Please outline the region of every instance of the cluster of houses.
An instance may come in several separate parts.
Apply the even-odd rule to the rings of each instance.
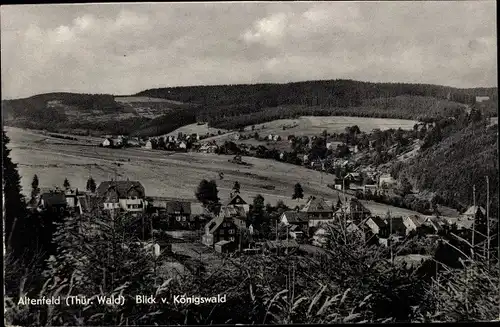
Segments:
[[[372,172],[364,173],[364,178],[361,173],[357,172],[352,172],[347,174],[342,178],[335,178],[334,188],[338,190],[345,191],[349,190],[356,191],[362,191],[363,193],[370,192],[376,192],[374,191],[389,189],[393,187],[397,184],[397,180],[393,178],[390,174],[384,173],[378,173]]]
[[[186,150],[189,144],[197,143],[200,139],[200,135],[196,133],[188,135],[180,133],[178,136],[170,135],[146,138],[132,137],[126,137],[122,135],[114,136],[107,135],[99,146],[112,148],[133,147],[142,147],[146,149],[154,149],[158,148],[159,144],[163,143],[163,147],[168,150]]]
[[[143,186],[139,181],[103,181],[97,188],[95,193],[81,192],[77,189],[50,190],[39,195],[35,207],[40,210],[82,213],[97,209],[109,212],[148,213],[158,221],[164,222],[160,226],[169,229],[202,230],[201,243],[221,253],[227,253],[236,251],[247,252],[253,249],[242,249],[243,237],[248,237],[251,241],[255,231],[253,226],[248,224],[250,206],[239,193],[232,194],[229,200],[221,205],[215,214],[206,211],[198,204],[198,209],[194,209],[195,201],[158,197],[147,197]],[[276,237],[272,240],[261,240],[252,244],[258,248],[272,252],[282,249],[295,249],[302,243],[309,243],[318,247],[324,247],[332,226],[345,226],[346,230],[353,233],[366,242],[376,240],[379,245],[387,245],[391,242],[400,240],[412,232],[418,230],[428,234],[435,234],[455,222],[460,227],[469,228],[475,216],[479,213],[484,214],[484,209],[480,207],[471,207],[459,218],[454,220],[446,217],[426,216],[417,215],[393,217],[381,217],[373,214],[357,198],[352,198],[346,203],[342,204],[340,198],[335,206],[330,205],[322,198],[310,197],[305,205],[282,213],[276,223]]]

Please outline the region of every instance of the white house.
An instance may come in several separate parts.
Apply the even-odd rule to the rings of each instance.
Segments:
[[[106,181],[101,183],[97,189],[97,193],[98,197],[103,199],[103,208],[106,210],[114,210],[119,209],[130,212],[141,212],[145,210],[147,206],[147,201],[145,201],[145,190],[141,183],[137,181]]]
[[[101,143],[103,147],[110,147],[112,144],[111,140],[109,138],[105,138],[107,139],[103,139],[105,140]]]
[[[317,227],[319,228],[314,232],[312,243],[314,246],[323,247],[327,242],[328,238],[330,235],[329,229],[327,224],[323,224]]]
[[[145,145],[144,147],[147,149],[152,149],[153,147],[152,148],[152,144],[151,140],[148,140]]]
[[[379,178],[379,186],[380,188],[384,188],[384,186],[389,187],[396,185],[397,181],[389,174],[382,174]]]
[[[406,229],[406,234],[408,234],[412,231],[423,225],[425,223],[426,219],[422,217],[417,215],[412,215],[414,216],[407,216],[403,217],[403,224],[405,225]]]
[[[490,97],[488,96],[476,96],[476,102],[479,103],[481,102],[490,100]]]
[[[181,149],[186,149],[186,146],[187,148],[185,141],[184,143],[183,141],[179,143],[178,147]]]
[[[483,215],[486,215],[486,212],[484,208],[476,205],[477,206],[472,206],[468,208],[466,212],[464,212],[463,216],[466,218],[470,220],[473,220],[477,213],[479,212]]]

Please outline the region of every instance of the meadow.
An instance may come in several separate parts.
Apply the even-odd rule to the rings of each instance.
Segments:
[[[46,137],[35,132],[8,127],[7,134],[11,140],[8,147],[12,149],[11,156],[13,162],[17,163],[21,179],[22,191],[27,197],[31,190],[31,183],[34,173],[38,175],[41,187],[62,187],[64,179],[67,177],[72,186],[84,190],[90,174],[98,183],[109,179],[126,180],[138,180],[145,186],[147,196],[160,196],[177,198],[194,199],[195,190],[202,179],[216,180],[221,201],[227,201],[235,181],[240,183],[242,197],[250,202],[258,194],[264,195],[266,203],[276,204],[280,199],[290,207],[306,203],[308,197],[312,195],[325,198],[329,203],[336,203],[339,197],[344,197],[326,185],[334,182],[334,176],[302,167],[275,161],[244,156],[243,160],[252,164],[252,166],[243,166],[228,162],[233,156],[197,153],[178,153],[156,150],[150,150],[139,148],[113,149],[63,142],[56,144],[45,141]],[[300,182],[304,190],[304,199],[293,200],[294,184]],[[372,205],[378,212],[387,211],[388,205],[381,209],[379,204],[369,202],[366,206],[370,209]],[[390,207],[392,214],[405,214],[416,213],[402,209]],[[274,186],[274,189],[267,189],[266,186]]]

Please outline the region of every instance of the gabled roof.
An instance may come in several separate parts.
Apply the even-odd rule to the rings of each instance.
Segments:
[[[468,208],[464,215],[476,215],[477,211],[479,210],[483,215],[487,213],[486,212],[484,208],[476,205],[477,206],[472,206]]]
[[[295,223],[307,222],[308,221],[308,217],[306,212],[299,211],[301,212],[293,211],[287,211],[282,214],[285,215],[288,222],[292,224]]]
[[[110,188],[115,188],[120,198],[121,196],[125,197],[129,190],[133,188],[137,188],[141,190],[141,191],[144,196],[144,188],[140,182],[138,181],[105,181],[101,183],[97,189],[97,194],[100,196],[104,196],[108,190],[112,189]]]
[[[50,192],[48,193],[43,193],[40,197],[41,200],[43,200],[45,205],[49,207],[52,206],[57,206],[66,205],[66,198],[64,193],[62,192]]]
[[[227,205],[240,205],[247,204],[247,202],[242,198],[240,194],[236,193],[226,204]]]
[[[217,216],[215,217],[207,223],[205,227],[209,229],[209,233],[212,234],[217,230],[224,220],[224,217],[220,216]]]
[[[222,206],[220,210],[219,215],[225,217],[229,218],[230,217],[246,217],[246,213],[244,209],[245,208],[240,207],[230,206]]]
[[[385,220],[378,216],[375,216],[371,217],[366,221],[371,220],[380,228],[381,228],[385,227],[387,222]]]
[[[392,228],[392,232],[405,231],[406,231],[406,227],[403,222],[403,218],[401,217],[393,217],[386,219],[386,224],[385,228]]]
[[[185,214],[190,214],[191,212],[191,204],[190,202],[176,201],[166,201],[165,206],[167,213],[171,213],[172,214],[177,212],[181,212]]]
[[[418,227],[422,225],[426,220],[425,218],[417,215],[413,215],[408,218]]]
[[[326,212],[330,213],[333,212],[324,199],[314,197],[309,200],[301,211],[304,212]]]

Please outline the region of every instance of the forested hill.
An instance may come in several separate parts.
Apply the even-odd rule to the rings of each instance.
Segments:
[[[483,118],[480,122],[470,123],[464,127],[457,122],[447,126],[437,126],[429,136],[433,136],[433,142],[416,157],[405,164],[400,173],[407,175],[417,189],[425,189],[433,191],[441,198],[440,202],[460,210],[464,210],[473,203],[472,185],[476,185],[476,202],[486,208],[486,183],[485,176],[489,176],[491,208],[493,216],[498,217],[498,194],[497,190],[498,180],[498,124],[487,127],[487,123]]]
[[[423,96],[449,100],[465,104],[472,104],[477,96],[487,96],[497,102],[497,88],[481,88],[461,89],[445,86],[425,84],[391,83],[375,83],[350,80],[324,80],[320,81],[297,82],[282,84],[254,84],[176,87],[149,89],[138,93],[137,96],[146,96],[200,104],[206,106],[221,106],[240,105],[244,104],[258,109],[264,107],[275,107],[281,105],[295,105],[337,107],[350,107],[362,105],[364,100],[371,99],[393,97],[404,95],[415,96]]]

